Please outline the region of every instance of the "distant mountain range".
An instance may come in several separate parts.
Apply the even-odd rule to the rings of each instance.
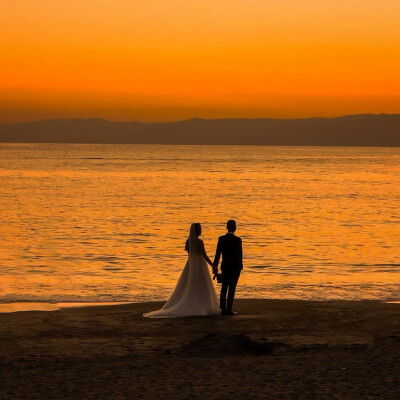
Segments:
[[[262,118],[258,119],[193,119],[175,122],[142,123],[138,122],[113,122],[101,119],[57,119],[34,122],[14,123],[0,123],[0,142],[66,143],[153,144],[205,144],[216,145],[223,144],[246,145],[290,145],[313,146],[400,146],[400,114],[360,114],[331,118],[279,119]]]

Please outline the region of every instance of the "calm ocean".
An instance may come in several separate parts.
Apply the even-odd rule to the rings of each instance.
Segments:
[[[217,237],[224,233],[225,220],[233,218],[237,220],[238,234],[243,239],[245,262],[237,293],[240,298],[342,299],[367,299],[400,300],[400,148],[278,147],[226,146],[83,145],[62,144],[0,144],[0,302],[41,301],[139,301],[167,299],[186,261],[184,246],[191,222],[202,222],[203,237],[209,256],[213,259]]]

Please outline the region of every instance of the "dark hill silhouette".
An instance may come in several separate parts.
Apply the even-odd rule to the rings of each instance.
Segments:
[[[79,143],[121,143],[144,144],[226,144],[249,145],[292,145],[315,146],[400,146],[400,114],[361,114],[332,118],[280,119],[193,119],[175,122],[144,123],[136,122],[113,122],[101,119],[57,119],[34,122],[14,123],[0,123],[0,142]]]

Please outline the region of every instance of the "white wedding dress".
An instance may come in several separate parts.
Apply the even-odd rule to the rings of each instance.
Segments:
[[[164,306],[159,310],[143,314],[145,318],[165,318],[216,315],[220,313],[218,298],[208,268],[207,264],[202,254],[203,242],[196,237],[194,226],[192,224],[189,237],[189,250],[188,248],[189,257],[185,267],[178,281],[174,291]]]

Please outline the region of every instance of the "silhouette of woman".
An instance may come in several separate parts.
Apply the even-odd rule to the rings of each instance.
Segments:
[[[218,314],[220,313],[217,295],[207,266],[207,262],[214,270],[214,267],[206,252],[203,241],[199,237],[202,231],[200,223],[194,223],[191,225],[189,237],[186,243],[186,248],[189,257],[178,281],[174,291],[164,306],[159,310],[143,314],[147,318],[165,318],[195,316],[202,316]]]

